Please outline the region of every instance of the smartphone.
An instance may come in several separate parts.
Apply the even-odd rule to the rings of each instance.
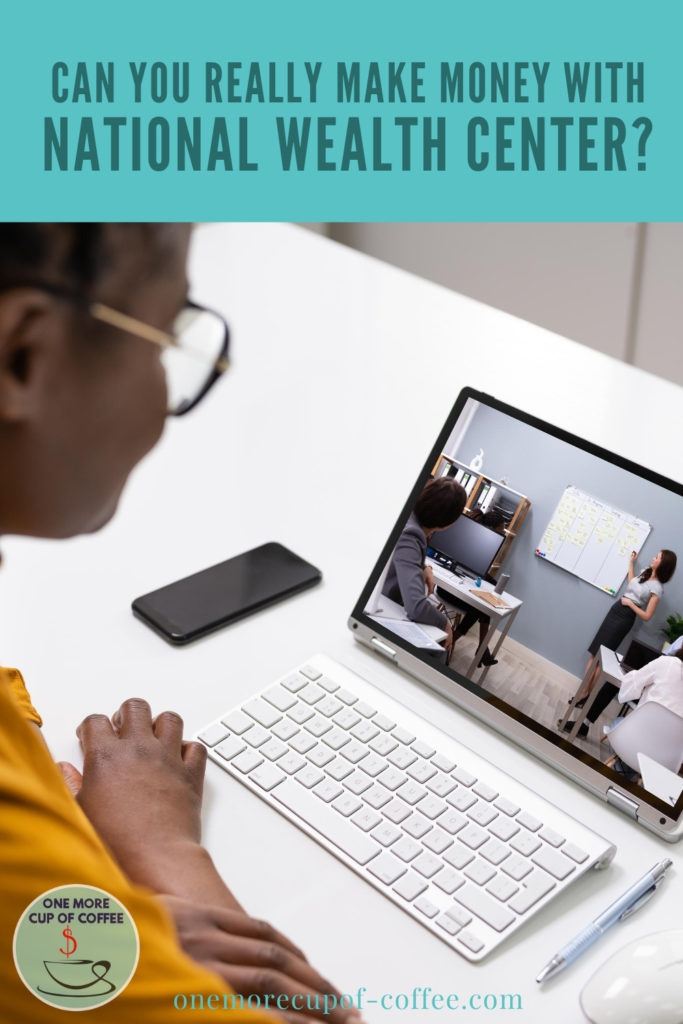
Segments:
[[[322,575],[318,569],[279,543],[271,542],[250,550],[221,563],[174,582],[135,599],[132,604],[133,613],[170,643],[178,645],[188,643],[277,602],[313,586],[321,581]]]

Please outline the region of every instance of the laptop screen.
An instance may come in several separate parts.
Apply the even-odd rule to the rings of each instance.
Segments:
[[[683,761],[683,661],[660,654],[668,617],[683,611],[683,566],[676,566],[683,516],[682,486],[482,394],[466,388],[432,449],[353,613],[379,636],[438,670],[456,695],[461,686],[673,818],[683,810],[683,796],[673,810],[663,795],[645,789],[638,754],[654,759],[669,773],[677,774]],[[651,660],[638,658],[637,672],[624,675],[617,656],[631,650],[635,639],[654,653]]]

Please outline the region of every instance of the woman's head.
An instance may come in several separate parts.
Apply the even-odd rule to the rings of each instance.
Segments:
[[[662,584],[668,583],[675,571],[677,564],[677,557],[675,553],[668,549],[662,549],[652,558],[650,566],[641,573],[640,578],[640,582],[644,582],[653,576]]]
[[[184,225],[102,224],[3,224],[0,233],[0,532],[61,538],[97,529],[111,517],[131,470],[159,439],[166,416],[166,382],[158,348],[120,329],[101,324],[80,307],[38,287],[41,283],[64,288],[91,301],[99,302],[166,331],[186,301],[187,286],[185,268],[190,228]]]
[[[455,522],[462,513],[466,503],[467,495],[463,487],[453,479],[449,477],[442,477],[428,481],[415,505],[414,514],[422,527],[426,532],[445,528]]]

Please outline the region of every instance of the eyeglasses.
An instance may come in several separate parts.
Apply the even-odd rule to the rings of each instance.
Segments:
[[[161,350],[161,359],[166,374],[168,401],[168,414],[177,417],[185,414],[197,406],[229,366],[228,356],[230,339],[228,323],[218,312],[190,301],[180,310],[168,332],[160,329],[100,302],[91,300],[77,291],[49,282],[25,280],[1,285],[3,290],[20,287],[33,287],[71,303],[96,320],[157,345]]]

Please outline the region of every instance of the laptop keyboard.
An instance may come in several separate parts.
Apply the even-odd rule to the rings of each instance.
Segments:
[[[592,866],[606,864],[614,852],[609,843],[517,783],[342,666],[320,655],[198,732],[212,760],[319,841],[394,902],[469,959],[481,959],[539,908]]]

